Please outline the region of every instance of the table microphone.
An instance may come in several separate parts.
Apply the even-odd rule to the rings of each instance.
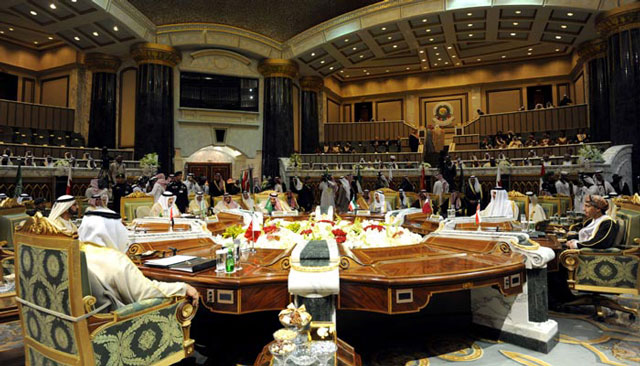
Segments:
[[[172,251],[172,255],[174,256],[178,255],[177,254],[178,249],[174,247],[168,247],[168,249]]]

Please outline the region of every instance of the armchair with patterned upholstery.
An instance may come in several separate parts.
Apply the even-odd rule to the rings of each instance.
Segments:
[[[191,320],[197,310],[183,297],[149,299],[125,306],[109,313],[100,313],[105,309],[105,305],[95,308],[96,298],[91,295],[91,287],[82,245],[78,240],[59,231],[52,223],[38,214],[26,222],[16,234],[16,281],[18,308],[24,333],[25,359],[27,365],[169,365],[193,354],[194,342],[189,336]]]
[[[620,213],[617,219],[617,232],[614,247],[606,249],[593,249],[587,248],[566,250],[561,253],[559,259],[563,266],[567,268],[569,288],[579,291],[588,293],[565,305],[594,305],[598,316],[603,317],[602,306],[628,313],[633,318],[637,317],[639,311],[622,305],[610,297],[604,296],[602,294],[625,294],[640,295],[640,238],[636,237],[640,215],[640,198],[637,194],[632,198],[624,198],[616,200]]]
[[[138,218],[137,213],[137,209],[140,207],[148,207],[149,209],[153,206],[154,202],[154,197],[141,192],[134,192],[129,195],[121,198],[120,203],[120,214],[125,222],[132,222],[134,219]]]

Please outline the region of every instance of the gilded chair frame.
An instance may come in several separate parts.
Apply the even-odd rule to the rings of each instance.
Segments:
[[[526,215],[529,214],[529,200],[528,196],[525,195],[520,192],[516,191],[510,191],[509,193],[508,191],[508,196],[509,200],[513,201],[517,206],[517,202],[522,202],[524,205],[524,212],[520,212],[521,215],[524,214]]]
[[[129,217],[126,215],[125,208],[129,203],[137,203],[136,207],[141,206],[141,203],[148,203],[148,206],[151,208],[155,202],[154,197],[141,192],[135,192],[127,196],[121,198],[120,203],[120,214],[122,218],[125,222],[132,222],[134,218]]]
[[[13,319],[18,313],[17,304],[15,299],[16,297],[16,290],[4,293],[0,293],[0,323],[5,322],[3,321]],[[0,243],[0,282],[2,282],[4,278],[4,272],[6,264],[10,262],[15,263],[14,256],[14,252],[6,247],[7,243],[5,240]],[[15,272],[15,264],[14,265],[14,274]]]

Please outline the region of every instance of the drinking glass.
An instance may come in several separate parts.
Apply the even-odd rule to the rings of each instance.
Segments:
[[[272,355],[274,360],[273,365],[276,366],[285,366],[288,359],[290,355],[295,349],[295,344],[288,342],[279,343],[275,342],[277,343],[273,343],[269,346],[269,350]]]
[[[311,352],[318,360],[321,366],[329,366],[329,362],[332,358],[337,350],[337,346],[335,342],[331,341],[314,341],[311,345]]]

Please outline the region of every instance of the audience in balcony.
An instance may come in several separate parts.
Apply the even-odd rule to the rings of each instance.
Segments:
[[[4,153],[0,158],[0,165],[6,166],[10,166],[13,165],[8,154]]]
[[[560,100],[559,105],[560,106],[565,106],[573,104],[573,101],[569,98],[567,94],[564,94],[562,99]]]
[[[581,129],[576,135],[576,142],[579,143],[586,143],[590,142],[590,139],[588,134],[587,133],[586,129]]]
[[[511,140],[508,146],[508,148],[522,148],[524,145],[522,141],[522,137],[519,135],[515,135]]]
[[[529,135],[524,145],[527,147],[530,147],[537,146],[537,141],[534,134],[529,134]]]
[[[23,163],[25,167],[26,166],[31,166],[35,167],[36,165],[36,163],[32,152],[30,151],[26,151]]]
[[[409,145],[411,152],[417,152],[420,144],[420,138],[417,129],[413,129],[411,133],[409,135]],[[400,136],[398,139],[398,146],[402,146],[400,144]]]
[[[545,132],[539,144],[539,146],[549,146],[553,144],[553,141],[550,136],[549,132]]]

